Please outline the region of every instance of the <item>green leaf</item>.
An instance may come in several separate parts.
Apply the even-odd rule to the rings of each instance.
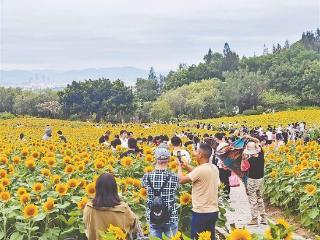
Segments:
[[[15,224],[15,228],[20,232],[25,233],[27,233],[26,228],[27,230],[28,225],[25,223],[20,222],[16,222]]]
[[[23,240],[24,235],[22,235],[18,232],[15,232],[10,236],[10,240]]]
[[[66,219],[63,215],[59,215],[58,218],[60,220],[64,223],[67,224],[68,221]]]
[[[36,222],[38,221],[42,221],[44,218],[45,220],[46,214],[42,213],[40,213],[40,214],[36,216],[33,220]]]
[[[312,219],[316,219],[316,218],[319,214],[319,210],[315,208],[316,209],[313,209],[308,212],[308,216]]]
[[[76,219],[76,217],[72,217],[74,216],[70,217],[68,221],[67,220],[67,225],[71,226],[72,225],[75,223]]]

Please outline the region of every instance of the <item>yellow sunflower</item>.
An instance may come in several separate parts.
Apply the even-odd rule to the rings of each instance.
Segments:
[[[39,193],[43,191],[44,189],[44,185],[42,183],[36,182],[38,183],[33,184],[32,188],[35,192]]]
[[[29,194],[27,193],[24,194],[20,196],[20,200],[21,204],[25,204],[31,201],[29,200],[31,199]]]
[[[77,205],[79,209],[83,209],[87,203],[88,202],[88,198],[87,197],[83,197],[81,200],[81,201],[78,202]]]
[[[0,193],[0,197],[1,201],[6,202],[8,202],[11,198],[11,196],[9,192],[5,191],[4,191]]]
[[[48,198],[47,200],[43,205],[43,209],[45,212],[49,212],[53,210],[54,208],[54,199],[52,198]]]
[[[19,187],[17,191],[17,193],[20,197],[21,196],[26,193],[27,193],[27,190],[23,187]]]
[[[35,168],[36,164],[34,159],[32,158],[27,158],[29,159],[25,160],[25,166],[30,169],[33,168]]]
[[[5,178],[7,175],[7,171],[4,169],[0,169],[0,179],[3,178]]]
[[[320,168],[320,161],[313,161],[312,164],[313,168],[318,169]]]
[[[69,188],[76,188],[78,185],[78,180],[73,178],[71,179],[69,179],[67,183]]]
[[[66,166],[64,170],[64,172],[68,174],[72,174],[75,170],[75,167],[74,166],[69,164],[69,165]]]
[[[57,184],[55,189],[57,193],[61,196],[62,196],[66,195],[68,190],[68,186],[66,184],[60,183],[58,184]]]
[[[21,159],[19,156],[14,156],[13,159],[12,159],[14,164],[19,164]]]
[[[182,236],[182,234],[179,230],[175,235],[176,236],[174,236],[169,240],[181,240]]]
[[[153,171],[153,167],[152,166],[148,166],[144,168],[144,172],[147,173],[149,173]]]
[[[0,183],[4,186],[6,187],[7,186],[11,183],[10,179],[6,177],[1,179],[0,178]]]
[[[87,195],[91,196],[95,195],[95,183],[94,182],[92,183],[87,184],[86,189],[86,191]]]
[[[140,198],[145,199],[146,199],[147,193],[146,189],[144,188],[142,188],[139,190],[139,194]]]
[[[121,159],[121,165],[127,168],[131,166],[133,163],[133,159],[132,158],[128,156],[129,157],[125,157]]]
[[[316,193],[317,189],[317,187],[315,185],[311,184],[307,184],[304,189],[305,189],[305,191],[308,195],[312,196]]]
[[[44,169],[41,169],[41,174],[46,177],[49,177],[51,174],[50,170],[46,168],[42,168]]]
[[[211,232],[207,231],[205,231],[198,234],[198,240],[211,240]]]
[[[28,204],[30,205],[26,205],[23,210],[24,217],[27,218],[32,218],[38,215],[38,208],[37,206],[33,204]]]
[[[235,228],[235,230],[234,228],[228,237],[228,240],[251,240],[252,238],[251,234],[246,228],[240,229]]]
[[[108,229],[108,232],[112,233],[114,236],[116,240],[126,240],[127,235],[121,228],[113,226],[111,223]]]
[[[180,204],[183,205],[189,205],[191,202],[192,198],[191,194],[187,193],[185,193],[181,195],[180,198]]]

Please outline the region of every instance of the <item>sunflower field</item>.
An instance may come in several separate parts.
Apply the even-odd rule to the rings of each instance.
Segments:
[[[135,137],[144,137],[165,134],[169,136],[182,131],[188,131],[213,134],[215,132],[202,129],[196,129],[193,122],[186,122],[182,124],[152,124],[147,128],[141,124],[97,124],[86,122],[76,122],[59,120],[26,117],[0,121],[0,239],[64,239],[70,237],[85,239],[82,217],[82,210],[85,205],[95,194],[95,181],[101,173],[108,172],[115,174],[121,199],[128,203],[141,220],[145,233],[149,232],[144,217],[145,209],[146,191],[141,186],[140,180],[144,173],[152,171],[154,162],[153,148],[147,145],[138,146],[144,151],[140,157],[125,157],[120,160],[119,156],[125,150],[118,147],[117,151],[113,151],[98,144],[98,139],[106,130],[110,130],[112,135],[119,134],[121,129],[132,131]],[[314,142],[305,145],[301,142],[295,142],[277,150],[271,147],[267,148],[266,183],[265,193],[270,203],[299,214],[302,223],[314,231],[319,232],[319,205],[320,191],[319,170],[320,146]],[[286,124],[296,121],[305,121],[310,125],[320,127],[320,110],[304,110],[300,111],[253,116],[206,120],[214,124],[231,121],[237,121],[241,124],[245,122],[252,126],[274,124]],[[179,229],[187,235],[189,231],[191,204],[191,185],[181,187],[177,201],[179,209]],[[224,227],[226,220],[224,214],[229,206],[221,191],[220,204],[220,217],[218,225]],[[53,139],[46,141],[41,140],[46,125],[51,125],[54,134]],[[67,143],[60,142],[55,133],[60,129],[68,139]],[[172,158],[168,167],[173,171],[177,170],[176,160]],[[19,133],[24,133],[26,137],[24,141],[19,140]],[[186,149],[192,153],[192,148]]]
[[[153,149],[146,145],[140,146],[143,151],[142,157],[125,157],[120,160],[119,156],[124,150],[119,145],[116,152],[97,144],[99,136],[105,129],[85,123],[79,123],[42,119],[17,119],[1,122],[0,164],[0,239],[64,239],[70,237],[77,237],[77,239],[85,239],[82,217],[82,210],[89,199],[95,196],[95,181],[99,175],[105,172],[109,172],[115,174],[121,199],[129,204],[131,208],[140,218],[146,234],[148,232],[144,216],[145,210],[146,190],[141,187],[141,179],[144,173],[152,171],[154,162]],[[179,206],[180,230],[189,232],[191,204],[191,186],[187,186],[180,189],[180,195],[176,198]],[[56,130],[61,129],[69,139],[68,143],[59,142],[56,138],[49,141],[40,141],[43,131],[43,126],[49,123]],[[124,127],[133,130],[136,135],[151,133],[140,127],[132,125],[125,126],[107,126],[112,132],[117,133]],[[220,214],[219,225],[224,226],[226,220],[224,215],[227,204],[222,195],[220,203]],[[169,168],[173,171],[177,171],[177,162],[173,157],[169,163]],[[162,129],[155,129],[154,132],[165,131],[172,133],[173,127],[163,127]],[[27,137],[26,141],[16,140],[20,132],[24,132]],[[18,122],[21,127],[17,127]]]
[[[271,204],[282,208],[297,216],[303,226],[307,227],[318,234],[320,233],[320,177],[320,145],[313,141],[304,145],[302,141],[296,141],[298,142],[288,144],[276,150],[271,146],[266,149],[268,153],[266,157],[267,164],[266,171],[264,196],[269,200]]]

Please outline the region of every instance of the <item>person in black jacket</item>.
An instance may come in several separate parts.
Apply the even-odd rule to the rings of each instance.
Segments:
[[[120,155],[120,158],[126,157],[131,155],[135,156],[140,153],[143,152],[138,148],[137,144],[137,140],[134,138],[129,138],[128,141],[128,150]]]

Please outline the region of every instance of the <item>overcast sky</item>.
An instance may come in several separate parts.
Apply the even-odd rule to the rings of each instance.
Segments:
[[[163,0],[13,0],[1,0],[1,69],[76,69],[92,67],[106,67],[131,66],[148,69],[151,65],[157,70],[165,71],[177,67],[179,63],[198,63],[210,46],[215,51],[221,51],[225,42],[229,43],[231,48],[241,55],[252,56],[254,52],[258,55],[262,54],[264,42],[271,49],[273,43],[282,43],[287,39],[291,43],[299,39],[303,31],[314,30],[319,26],[320,19],[319,0]]]

